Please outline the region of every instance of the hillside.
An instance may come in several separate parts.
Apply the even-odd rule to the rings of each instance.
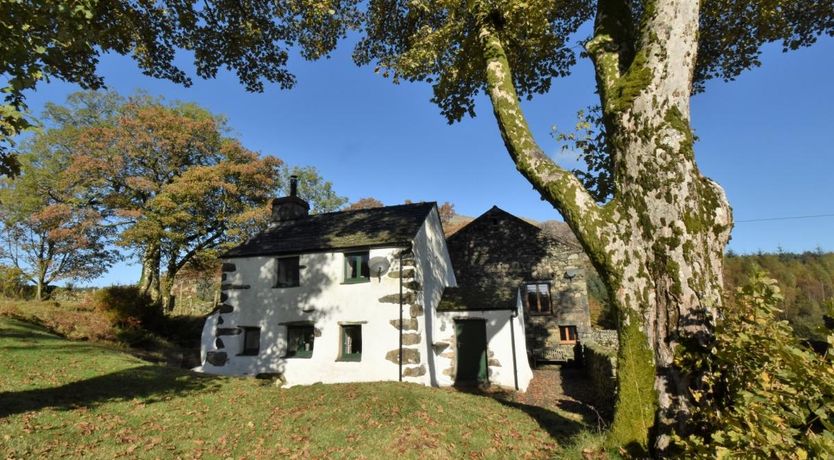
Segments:
[[[569,452],[562,449],[574,437],[592,439],[585,426],[552,413],[549,420],[562,426],[545,425],[533,418],[530,407],[491,398],[409,384],[388,383],[321,385],[280,389],[263,380],[208,377],[164,366],[154,365],[102,345],[65,340],[27,322],[0,317],[0,418],[0,450],[6,458],[114,458],[127,455],[145,458],[241,458],[405,457],[410,458],[521,458],[580,457],[578,446]],[[548,432],[561,433],[558,443]]]
[[[799,254],[783,253],[761,253],[750,255],[737,255],[730,253],[726,256],[724,275],[726,291],[731,299],[736,287],[742,285],[756,269],[765,270],[772,278],[776,279],[783,297],[781,318],[789,321],[798,335],[803,338],[825,340],[825,334],[820,331],[826,315],[834,316],[834,253],[825,253],[817,251]]]

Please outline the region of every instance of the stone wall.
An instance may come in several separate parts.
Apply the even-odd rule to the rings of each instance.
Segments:
[[[618,347],[618,334],[616,330],[600,329],[592,328],[582,335],[581,339],[583,343],[594,343],[604,347],[616,350]]]
[[[617,393],[616,370],[616,350],[602,346],[594,342],[584,343],[584,353],[583,368],[590,381],[589,395],[591,399],[590,403],[605,417],[609,418],[613,413]]]

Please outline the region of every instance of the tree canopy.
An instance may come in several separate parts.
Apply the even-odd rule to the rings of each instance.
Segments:
[[[554,78],[567,76],[578,55],[576,44],[585,45],[591,37],[583,36],[581,26],[593,19],[597,2],[578,0],[551,1],[543,0],[524,1],[370,0],[365,16],[364,37],[357,45],[353,56],[359,65],[375,65],[378,72],[395,80],[423,81],[431,84],[434,92],[433,100],[450,122],[475,114],[474,96],[486,89],[485,62],[478,36],[478,23],[489,17],[497,24],[496,33],[505,50],[517,93],[526,99],[549,91]],[[759,65],[763,44],[779,41],[787,51],[813,44],[823,33],[834,37],[834,6],[824,0],[753,0],[749,1],[705,0],[701,9],[697,59],[693,90],[700,91],[707,80],[714,78],[732,80],[745,70]],[[605,19],[621,23],[623,36],[613,37],[608,47],[625,47],[630,50],[619,65],[625,65],[637,48],[640,37],[636,33],[646,1],[634,2],[632,8],[621,7],[617,1],[603,0],[598,3],[611,5]]]
[[[244,3],[225,0],[207,0],[203,2],[120,0],[90,0],[74,1],[25,0],[0,2],[0,73],[4,79],[5,101],[0,107],[0,174],[14,174],[18,167],[8,143],[18,134],[33,125],[26,113],[25,92],[35,88],[40,81],[52,78],[79,84],[83,89],[100,89],[106,83],[96,69],[102,53],[114,53],[131,56],[144,74],[186,85],[192,84],[190,75],[174,62],[181,51],[188,51],[193,57],[196,75],[201,78],[214,78],[221,67],[233,71],[248,91],[262,91],[265,83],[274,83],[285,89],[294,85],[295,78],[288,68],[290,51],[295,48],[304,59],[316,59],[328,54],[348,29],[358,25],[357,0],[298,0],[288,1],[250,0]]]

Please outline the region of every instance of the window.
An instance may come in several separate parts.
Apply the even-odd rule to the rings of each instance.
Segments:
[[[576,343],[578,339],[577,330],[576,326],[559,326],[560,334],[560,341],[563,343]]]
[[[241,355],[247,355],[251,356],[258,355],[260,346],[260,327],[241,327],[243,330],[243,345]]]
[[[346,361],[361,361],[362,343],[361,325],[341,325],[341,346],[339,360]]]
[[[299,256],[294,256],[292,257],[284,257],[276,259],[277,270],[276,268],[277,276],[275,287],[278,288],[294,287],[299,286]]]
[[[369,259],[369,254],[366,250],[365,252],[345,253],[345,283],[353,283],[369,281],[370,280]]]
[[[314,342],[314,327],[311,325],[295,325],[293,326],[287,326],[288,335],[286,357],[303,358],[312,358]]]
[[[530,314],[538,315],[551,313],[550,288],[549,283],[529,283],[525,285],[525,296],[528,310]]]

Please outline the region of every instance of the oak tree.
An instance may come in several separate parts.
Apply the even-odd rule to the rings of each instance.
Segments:
[[[86,185],[77,181],[66,169],[70,161],[67,152],[60,149],[48,149],[45,137],[67,134],[50,132],[25,143],[20,159],[20,174],[15,180],[0,178],[0,237],[0,256],[12,264],[27,279],[35,285],[35,295],[38,300],[45,298],[52,283],[63,280],[87,280],[95,278],[105,272],[119,256],[110,245],[114,236],[114,229],[106,225],[102,209],[94,204],[94,196]]]
[[[122,106],[114,123],[91,127],[81,131],[68,172],[98,189],[120,231],[119,244],[134,250],[142,257],[141,290],[170,307],[170,286],[179,270],[204,251],[216,251],[246,239],[266,226],[268,200],[277,194],[287,173],[296,172],[303,176],[301,194],[310,193],[313,209],[330,210],[344,203],[312,168],[286,168],[279,159],[248,150],[238,141],[227,136],[226,121],[193,104],[181,103],[170,105],[146,97],[130,100]]]

